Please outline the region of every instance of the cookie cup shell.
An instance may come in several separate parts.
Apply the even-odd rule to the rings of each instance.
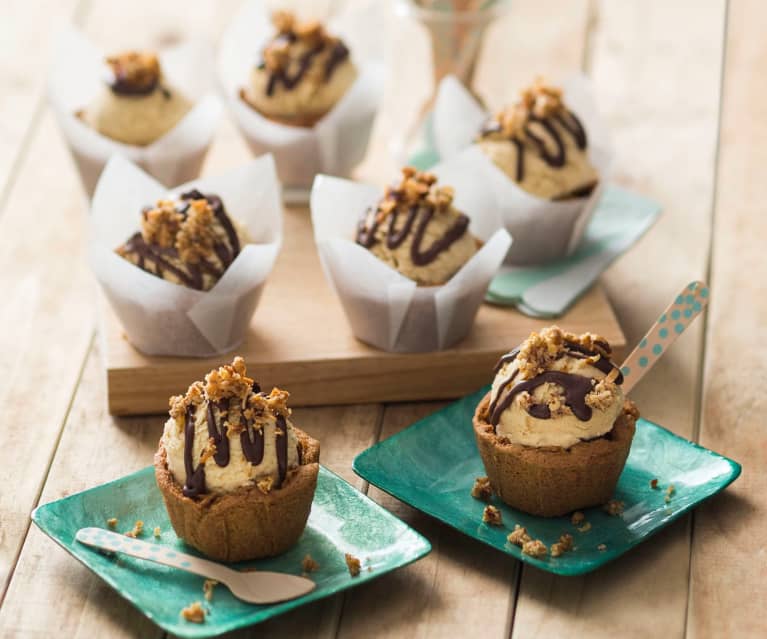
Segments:
[[[289,472],[282,486],[265,494],[256,486],[244,487],[232,493],[220,494],[208,494],[196,499],[184,496],[181,485],[176,481],[168,468],[166,452],[161,442],[154,459],[156,480],[164,501],[172,525],[178,537],[207,556],[218,561],[233,562],[270,557],[283,553],[295,544],[303,532],[310,512],[319,472],[319,442],[295,428],[302,451],[303,464]]]
[[[481,457],[494,492],[509,506],[532,515],[548,517],[562,516],[575,510],[601,505],[612,498],[618,479],[624,467],[635,431],[636,407],[628,400],[608,436],[576,444],[569,449],[558,447],[535,448],[511,443],[503,443],[487,420],[490,397],[489,392],[478,404],[473,420],[474,432]]]

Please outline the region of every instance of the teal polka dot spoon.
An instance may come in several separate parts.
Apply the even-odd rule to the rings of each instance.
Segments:
[[[304,577],[281,573],[265,571],[255,571],[241,572],[220,564],[152,543],[95,527],[81,528],[76,534],[77,541],[86,545],[108,551],[124,553],[131,556],[176,568],[208,578],[216,580],[226,585],[237,598],[250,603],[267,604],[290,600],[307,594],[315,588],[314,582]]]
[[[697,280],[687,285],[664,311],[621,366],[624,381],[622,386],[624,394],[628,394],[664,353],[702,311],[708,301],[710,288],[704,283]]]

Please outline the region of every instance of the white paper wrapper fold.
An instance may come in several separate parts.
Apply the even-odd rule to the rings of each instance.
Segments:
[[[248,82],[252,66],[257,63],[261,50],[273,32],[268,9],[264,0],[251,0],[245,4],[222,37],[218,60],[218,76],[228,104],[247,142],[255,154],[273,153],[281,182],[287,187],[309,188],[318,173],[347,176],[364,157],[374,120],[383,94],[384,70],[381,50],[368,42],[360,41],[359,34],[370,31],[357,28],[361,20],[375,20],[383,3],[372,4],[368,12],[353,11],[328,22],[328,29],[346,42],[358,71],[357,80],[333,109],[313,127],[293,127],[274,122],[261,115],[241,99],[240,90]]]
[[[455,159],[464,170],[459,170],[452,183],[458,192],[469,182],[481,181],[493,194],[505,227],[515,240],[505,261],[514,264],[538,264],[564,257],[576,249],[601,196],[603,188],[609,176],[612,153],[607,131],[596,109],[589,81],[583,76],[574,76],[563,82],[564,97],[568,106],[582,122],[589,140],[589,157],[600,176],[600,182],[589,197],[556,202],[535,197],[521,188],[501,170],[473,143],[489,115],[456,77],[448,75],[440,84],[433,114],[435,144],[441,159]]]
[[[163,71],[169,82],[196,104],[173,129],[153,143],[146,146],[134,146],[121,143],[102,135],[76,117],[76,112],[87,106],[100,90],[104,76],[104,53],[99,50],[74,28],[69,28],[59,36],[48,85],[49,99],[63,133],[77,164],[86,193],[92,195],[100,174],[110,157],[115,154],[123,155],[165,184],[175,184],[190,180],[199,175],[201,166],[221,117],[222,104],[214,94],[211,47],[206,43],[191,40],[161,53],[159,57]]]
[[[90,264],[106,296],[122,323],[129,341],[145,354],[202,357],[217,355],[235,349],[244,338],[267,278],[279,252],[282,234],[282,212],[279,185],[271,156],[265,155],[238,169],[220,176],[196,180],[173,189],[174,195],[195,188],[203,192],[219,195],[228,214],[247,229],[254,243],[246,245],[211,291],[204,292],[171,283],[144,271],[116,254],[114,250],[139,229],[141,208],[166,196],[169,190],[121,156],[114,156],[105,167],[93,198],[90,222],[89,253]]]
[[[375,206],[382,194],[379,188],[322,175],[315,180],[311,195],[311,211],[316,243],[326,276],[340,299],[353,333],[360,340],[384,350],[396,352],[420,352],[446,349],[463,339],[469,332],[490,281],[496,272],[511,243],[510,235],[502,228],[492,201],[482,189],[470,188],[463,193],[456,191],[455,206],[471,217],[470,232],[486,243],[444,286],[418,287],[415,282],[397,272],[354,241],[357,223],[369,206]],[[443,169],[441,165],[434,170],[442,183]]]

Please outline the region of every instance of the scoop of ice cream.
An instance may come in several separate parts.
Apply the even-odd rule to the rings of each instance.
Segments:
[[[103,135],[122,143],[141,146],[150,144],[172,129],[191,109],[192,103],[176,89],[167,84],[163,79],[158,59],[155,54],[130,51],[107,59],[111,80],[109,86],[104,86],[91,102],[79,115],[83,121]]]
[[[486,123],[477,142],[481,150],[505,173],[522,188],[537,197],[556,200],[588,194],[600,178],[588,157],[586,132],[575,114],[568,110],[563,101],[561,90],[547,85],[539,79],[534,85],[522,92],[521,100],[500,112]]]
[[[356,241],[399,272],[423,286],[441,285],[448,281],[477,251],[479,243],[468,231],[469,218],[453,206],[453,189],[447,186],[437,187],[435,175],[405,167],[400,183],[388,188],[384,196],[375,209],[369,211],[359,225]]]
[[[318,21],[298,23],[292,13],[279,11],[272,18],[278,34],[263,49],[263,59],[252,71],[248,83],[241,92],[242,98],[254,108],[267,117],[281,122],[298,126],[311,126],[335,106],[356,79],[357,71],[350,58],[348,49],[340,39],[330,36]]]
[[[497,365],[487,420],[496,427],[496,434],[512,443],[535,447],[551,446],[568,448],[580,442],[602,436],[611,430],[623,407],[624,397],[621,387],[622,375],[610,360],[610,346],[603,338],[588,333],[578,336],[564,332],[555,326],[530,335],[518,348],[503,356]]]
[[[171,282],[199,290],[207,291],[215,285],[240,252],[242,246],[250,241],[247,231],[228,216],[219,197],[211,194],[205,195],[196,190],[181,194],[180,200],[161,200],[153,207],[146,207],[142,212],[141,229],[115,250],[119,255],[146,271]]]
[[[168,469],[189,498],[208,493],[218,494],[232,492],[243,487],[257,486],[265,493],[281,486],[291,470],[301,463],[300,446],[290,419],[290,410],[287,406],[288,392],[274,388],[269,394],[261,392],[259,387],[247,374],[245,363],[241,357],[235,357],[233,363],[211,371],[202,382],[193,382],[185,395],[172,397],[170,401],[170,416],[165,425],[161,443],[167,454]]]

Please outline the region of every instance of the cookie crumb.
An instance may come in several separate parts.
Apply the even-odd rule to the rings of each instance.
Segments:
[[[194,602],[181,610],[181,616],[187,621],[195,623],[203,623],[205,620],[206,613],[200,602]]]
[[[602,509],[608,514],[612,516],[617,516],[623,513],[625,505],[623,501],[612,499],[603,505]]]
[[[309,573],[314,572],[319,569],[319,564],[312,558],[310,554],[306,554],[302,561],[302,569],[304,573]]]
[[[155,538],[159,538],[161,535],[161,530],[159,526],[157,527],[155,527],[153,531],[153,535]]]
[[[488,477],[477,477],[471,491],[471,497],[484,501],[488,501],[492,495],[492,489]]]
[[[526,542],[531,541],[531,538],[527,532],[526,528],[523,527],[518,524],[516,524],[513,531],[507,537],[508,542],[515,545],[522,547]]]
[[[657,478],[653,478],[650,482],[650,486],[653,490],[657,489],[658,485],[658,480]]]
[[[669,503],[671,500],[672,495],[675,493],[675,486],[671,483],[667,488],[665,497],[664,498],[665,503]]]
[[[502,515],[498,508],[491,505],[487,505],[483,512],[482,521],[490,525],[497,526],[502,526]]]
[[[205,579],[203,586],[203,590],[205,599],[210,602],[213,597],[213,592],[214,588],[218,585],[219,581],[212,579]]]
[[[346,552],[345,557],[345,561],[349,572],[352,577],[355,577],[359,575],[361,567],[360,560],[352,555]]]
[[[522,552],[530,556],[539,558],[544,556],[549,552],[545,544],[539,540],[532,540],[530,541],[526,541],[522,546]]]
[[[257,486],[262,493],[268,495],[271,491],[273,486],[274,480],[272,476],[268,476],[261,479],[257,482]]]
[[[133,538],[136,538],[142,535],[144,523],[140,520],[137,520],[134,525],[133,529],[125,533],[125,536]]]
[[[118,519],[113,517],[114,518],[109,518],[106,523],[107,523],[108,527],[112,529],[116,528],[116,527],[118,523]]]
[[[552,544],[551,549],[551,556],[556,557],[560,556],[566,552],[573,549],[573,536],[567,533],[563,533],[560,537],[558,542]]]
[[[606,544],[602,543],[598,545],[597,548],[600,551],[605,551],[607,548]]]
[[[590,522],[585,522],[583,525],[577,528],[578,531],[583,533],[587,532],[591,530],[592,526]]]
[[[571,523],[576,526],[577,526],[582,523],[585,519],[585,515],[581,512],[577,511],[572,514],[571,519]]]

